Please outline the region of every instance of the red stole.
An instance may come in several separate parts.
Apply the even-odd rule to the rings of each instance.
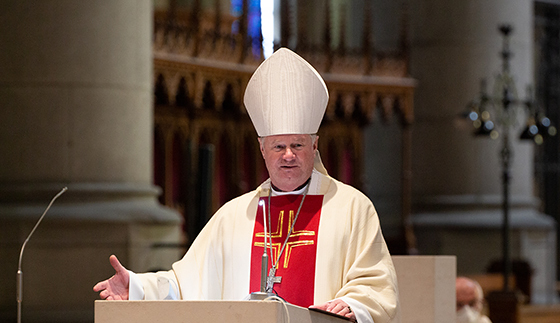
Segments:
[[[315,269],[319,222],[320,218],[323,199],[323,195],[307,195],[303,204],[294,228],[278,263],[276,276],[282,276],[281,283],[274,283],[274,290],[278,295],[291,304],[306,307],[313,305],[314,293]],[[272,257],[269,253],[268,270],[276,260],[295,217],[303,195],[284,195],[271,197],[271,223],[267,223],[269,229],[272,233]],[[263,208],[258,206],[252,241],[250,292],[260,291],[261,267],[261,258],[263,254],[264,239]],[[263,197],[266,212],[268,213],[268,197]]]

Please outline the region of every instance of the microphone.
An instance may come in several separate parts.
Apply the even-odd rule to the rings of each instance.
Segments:
[[[263,211],[264,233],[264,247],[263,254],[261,260],[261,284],[259,292],[254,292],[249,295],[249,300],[264,300],[272,296],[277,296],[272,293],[267,291],[267,281],[268,273],[267,275],[268,263],[267,240],[268,229],[267,226],[267,217],[265,211],[265,205],[264,200],[259,200],[259,206],[261,206]]]
[[[24,242],[20,251],[18,266],[17,277],[17,301],[18,305],[17,310],[17,323],[21,323],[21,308],[23,296],[23,273],[21,269],[22,259],[24,249],[26,245],[30,238],[37,228],[40,223],[55,200],[67,190],[67,187],[64,187],[50,202],[45,210],[41,216]]]
[[[267,232],[268,234],[267,225],[267,219],[265,211],[264,200],[260,200],[258,204],[262,206],[263,213],[264,231],[264,244],[263,253],[261,261],[261,283],[260,292],[262,293],[266,292],[267,282],[268,257],[267,240]]]

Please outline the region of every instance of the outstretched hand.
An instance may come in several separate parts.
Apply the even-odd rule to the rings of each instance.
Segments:
[[[119,261],[115,255],[111,255],[109,259],[112,266],[116,272],[112,277],[106,280],[100,282],[96,284],[93,288],[94,292],[99,292],[101,299],[112,300],[128,300],[129,296],[129,273],[125,267],[121,265]]]
[[[337,299],[330,301],[320,305],[313,305],[309,308],[316,308],[336,314],[347,317],[353,322],[356,322],[356,318],[355,314],[352,310],[348,304],[340,299]]]

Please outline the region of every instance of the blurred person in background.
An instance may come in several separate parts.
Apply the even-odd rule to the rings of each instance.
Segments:
[[[490,319],[481,313],[484,305],[484,296],[483,291],[479,283],[466,277],[457,277],[456,282],[456,299],[457,323],[491,323]]]

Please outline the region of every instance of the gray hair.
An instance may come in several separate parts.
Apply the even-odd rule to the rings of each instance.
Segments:
[[[318,135],[316,134],[309,134],[310,137],[313,144],[315,144],[318,137]],[[264,139],[269,136],[259,136],[258,138],[261,148],[264,143]]]

